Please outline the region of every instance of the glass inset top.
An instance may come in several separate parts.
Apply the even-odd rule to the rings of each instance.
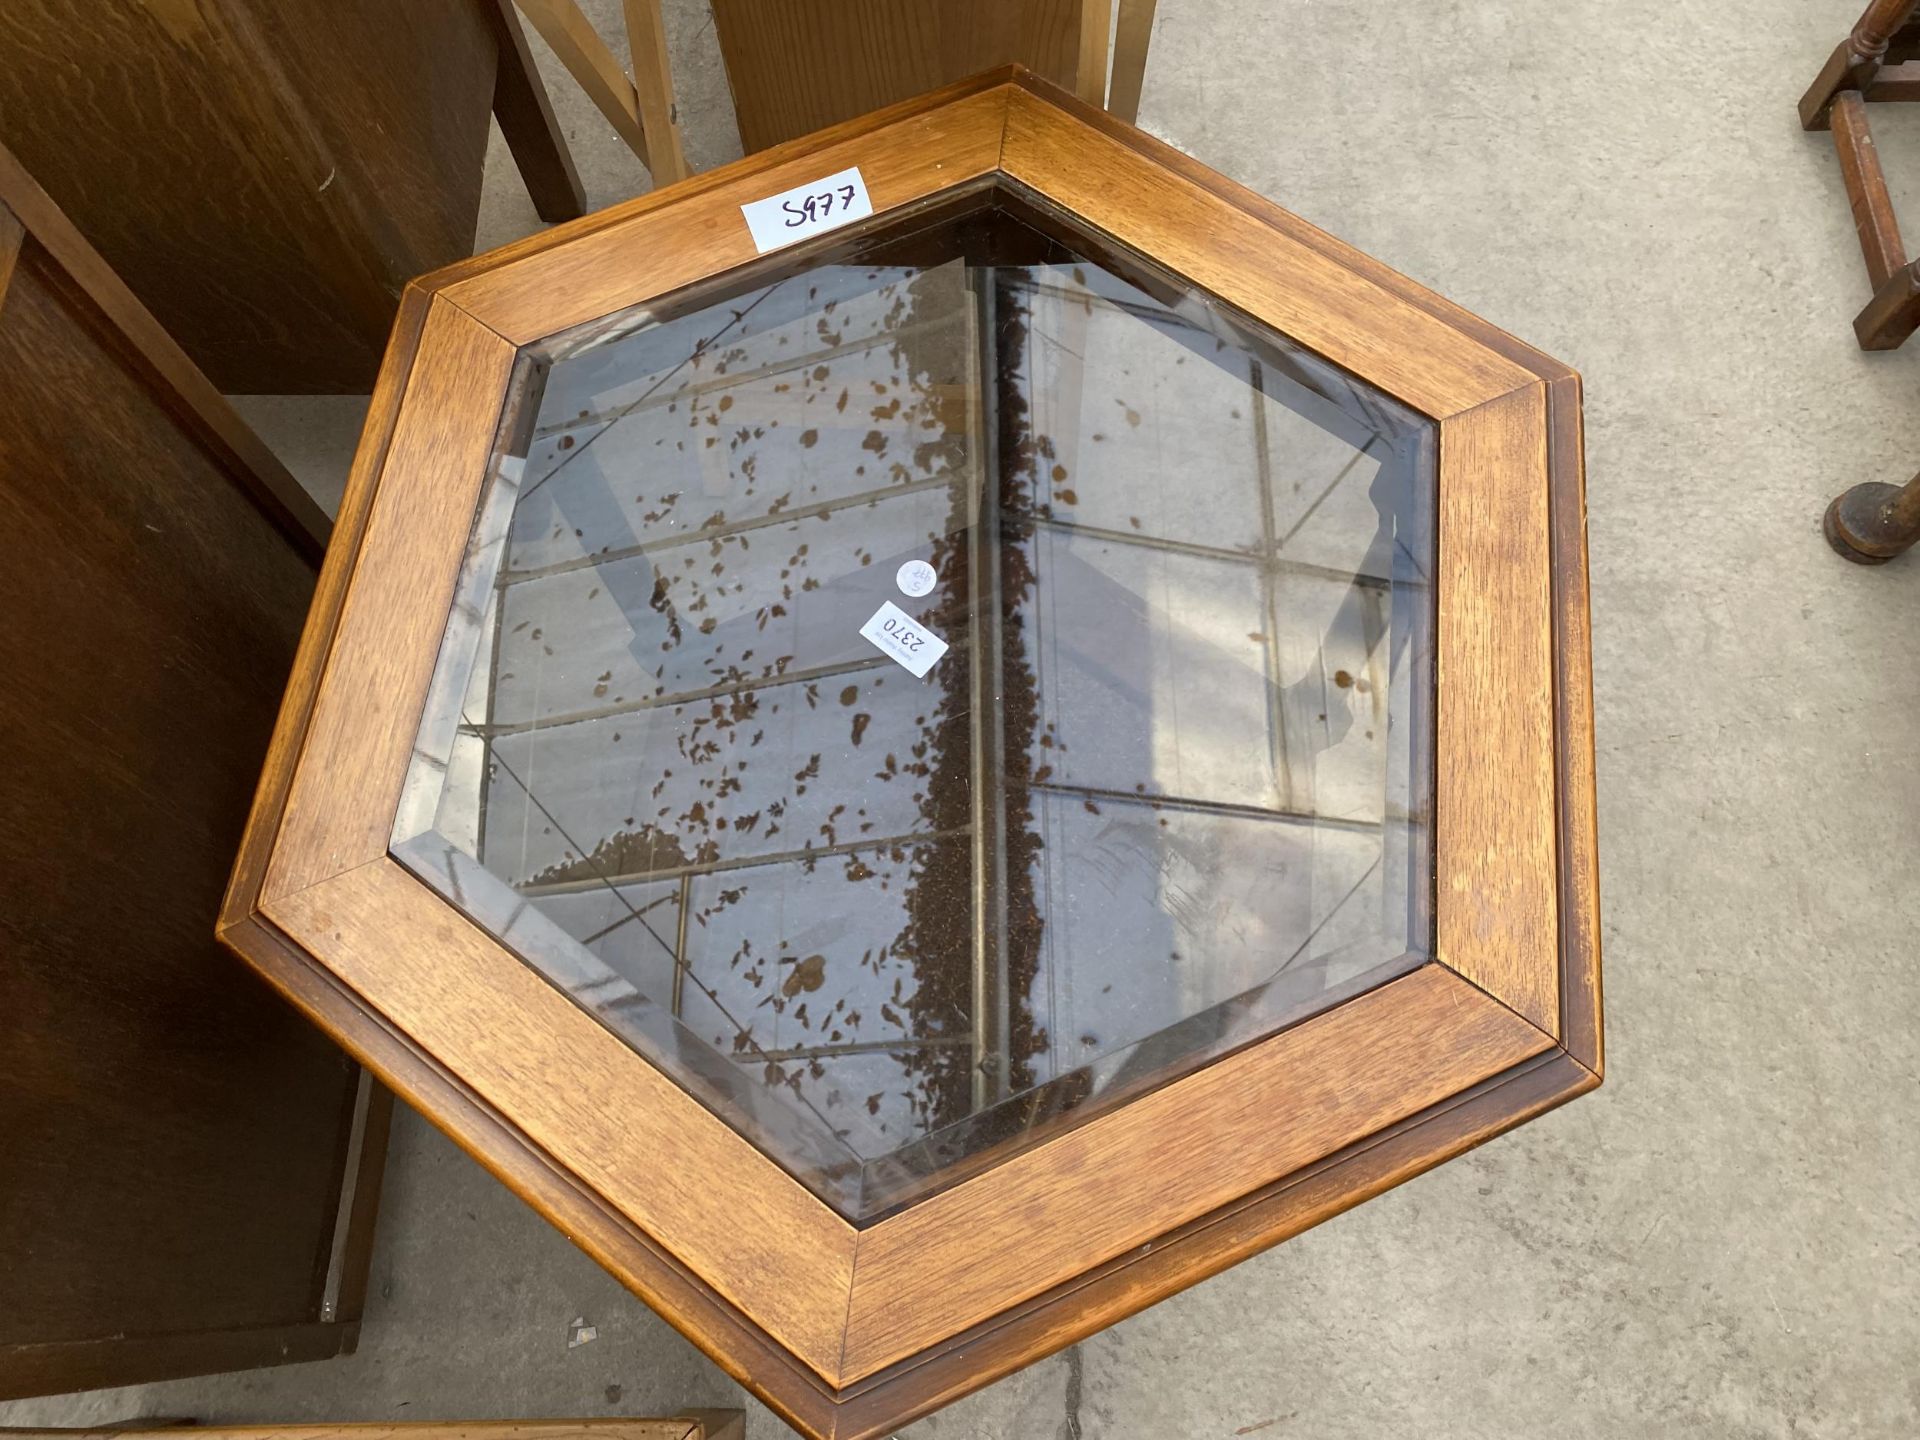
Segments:
[[[1026,198],[1000,191],[912,227],[858,236],[697,297],[611,317],[525,354],[418,740],[393,850],[410,868],[845,1215],[864,1221],[1416,966],[1430,953],[1433,429],[1429,421]]]

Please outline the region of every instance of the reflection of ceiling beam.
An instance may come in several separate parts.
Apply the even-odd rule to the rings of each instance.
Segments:
[[[1334,829],[1366,833],[1378,832],[1384,827],[1381,821],[1351,819],[1312,812],[1144,792],[1121,791],[1097,787],[1080,786],[1048,780],[1033,782],[1033,788],[1044,793],[1078,798],[1104,804],[1132,805],[1156,810],[1167,809],[1264,821],[1312,830]]]
[[[672,533],[651,541],[639,541],[629,546],[605,550],[540,567],[517,570],[501,569],[496,578],[496,587],[503,589],[523,582],[591,568],[599,569],[637,555],[652,553],[694,543],[706,544],[746,532],[863,507],[889,498],[947,487],[953,483],[952,477],[943,475],[932,478],[889,485],[833,500],[789,508],[728,523]]]
[[[968,834],[964,827],[955,830],[914,832],[888,837],[862,837],[856,840],[792,850],[740,856],[674,868],[622,874],[598,873],[576,879],[543,883],[522,881],[513,887],[516,893],[528,899],[599,891],[604,889],[657,883],[687,875],[697,876],[839,857],[864,852],[917,846]]]
[[[640,415],[678,401],[739,388],[755,381],[811,369],[826,359],[861,355],[879,347],[896,345],[920,335],[959,325],[963,317],[950,314],[905,325],[835,347],[809,349],[746,369],[719,373],[676,389],[652,391],[636,403],[594,411],[584,416],[577,415],[535,428],[533,437],[543,438],[614,423],[631,415]],[[695,351],[690,358],[696,364],[700,355],[721,348],[708,341],[706,351]],[[740,343],[750,343],[753,337],[744,337]]]

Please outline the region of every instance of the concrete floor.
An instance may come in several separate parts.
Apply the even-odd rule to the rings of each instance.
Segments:
[[[1794,100],[1854,16],[1858,0],[1755,0],[1737,11],[1702,0],[1163,0],[1142,110],[1148,128],[1584,371],[1587,391],[1610,1067],[1605,1089],[902,1432],[903,1436],[1135,1440],[1196,1437],[1905,1437],[1920,1434],[1920,1028],[1911,875],[1920,839],[1919,719],[1920,562],[1854,569],[1827,551],[1817,525],[1830,493],[1861,478],[1901,480],[1920,462],[1919,350],[1863,356],[1849,331],[1866,286],[1831,145],[1797,129]],[[723,1375],[420,1119],[398,1122],[364,1341],[350,1360],[0,1407],[0,1423],[66,1423],[160,1412],[226,1420],[597,1415],[736,1401]],[[670,26],[693,157],[705,166],[738,152],[710,26],[699,0],[680,0]],[[244,408],[318,491],[337,491],[361,404],[250,400]],[[554,84],[597,204],[643,187],[646,180],[564,80]],[[1911,217],[1920,217],[1920,116],[1888,114],[1880,135]],[[497,166],[480,238],[495,243],[534,224],[511,171]],[[568,1350],[575,1316],[599,1327],[597,1342]],[[789,1433],[755,1410],[754,1440]]]

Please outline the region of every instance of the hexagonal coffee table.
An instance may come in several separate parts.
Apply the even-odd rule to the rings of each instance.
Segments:
[[[820,1438],[877,1436],[1598,1084],[1601,1056],[1578,378],[1573,373],[1133,130],[1008,71],[773,151],[436,275],[409,290],[221,931],[229,943],[524,1197],[800,1428]]]

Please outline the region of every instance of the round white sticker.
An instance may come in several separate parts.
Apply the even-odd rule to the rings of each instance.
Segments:
[[[935,587],[937,576],[933,567],[924,560],[909,560],[900,566],[896,575],[897,586],[906,596],[919,597],[928,594]]]

